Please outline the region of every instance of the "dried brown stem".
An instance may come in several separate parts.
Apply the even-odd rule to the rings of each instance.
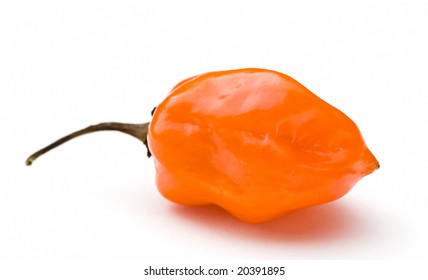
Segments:
[[[119,131],[132,136],[140,140],[146,145],[147,149],[147,156],[150,157],[151,155],[147,143],[147,136],[149,123],[137,124],[131,124],[112,122],[107,122],[94,125],[90,126],[86,128],[79,130],[61,138],[51,144],[40,150],[32,154],[26,161],[26,165],[31,165],[33,161],[37,159],[40,156],[53,149],[70,140],[80,136],[86,134],[98,131]]]

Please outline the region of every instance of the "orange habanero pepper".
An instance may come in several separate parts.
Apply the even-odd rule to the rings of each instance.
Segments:
[[[174,202],[186,205],[217,204],[241,220],[251,223],[258,223],[271,220],[293,210],[332,201],[344,195],[363,177],[379,168],[379,163],[368,149],[355,123],[344,114],[315,95],[291,77],[271,70],[250,68],[207,73],[184,80],[173,88],[169,95],[155,110],[151,123],[141,124],[102,123],[76,132],[63,138],[34,154],[27,160],[28,164],[45,152],[77,136],[99,130],[118,130],[129,134],[143,141],[148,146],[148,155],[153,154],[156,170],[156,183],[163,196]]]

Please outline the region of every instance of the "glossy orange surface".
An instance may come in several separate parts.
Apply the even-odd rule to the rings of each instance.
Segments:
[[[148,143],[155,162],[157,186],[162,194],[171,201],[187,205],[215,204],[221,206],[241,220],[252,223],[264,222],[278,217],[292,210],[328,202],[339,198],[348,192],[356,182],[379,167],[378,162],[366,146],[356,124],[340,111],[319,98],[291,77],[277,72],[261,69],[241,69],[228,71],[206,73],[183,81],[177,85],[157,108],[149,127]]]

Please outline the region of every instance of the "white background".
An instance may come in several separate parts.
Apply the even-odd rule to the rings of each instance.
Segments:
[[[1,124],[0,171],[0,260],[33,259],[201,259],[205,260],[268,259],[382,259],[405,260],[424,259],[428,250],[427,114],[428,102],[428,6],[426,1],[167,1],[1,1],[0,8],[0,116]],[[145,157],[145,147],[133,138],[113,132],[89,135],[69,143],[37,160],[31,168],[23,163],[29,154],[69,132],[103,121],[142,122],[150,120],[150,110],[163,100],[173,86],[184,78],[207,71],[233,69],[244,67],[257,67],[273,69],[292,76],[322,98],[343,111],[357,123],[369,147],[381,164],[381,169],[360,181],[350,193],[336,202],[303,210],[266,224],[251,225],[240,222],[223,211],[213,207],[188,208],[172,204],[160,195],[155,187],[153,161]]]

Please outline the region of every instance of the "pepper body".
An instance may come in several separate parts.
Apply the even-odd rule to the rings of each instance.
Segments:
[[[187,205],[217,204],[241,220],[252,223],[259,223],[274,219],[290,211],[335,200],[347,193],[359,180],[379,167],[378,162],[366,146],[359,130],[353,121],[344,114],[315,95],[291,77],[274,71],[253,68],[207,73],[187,79],[175,86],[167,97],[157,108],[150,123],[147,140],[156,167],[156,182],[159,190],[168,200]]]

